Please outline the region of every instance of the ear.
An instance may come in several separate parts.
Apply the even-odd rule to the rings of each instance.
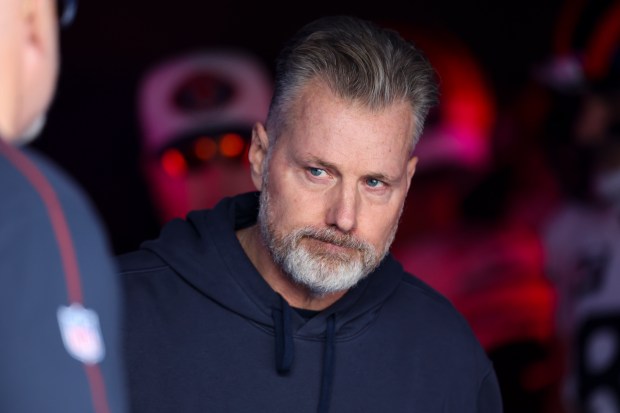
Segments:
[[[252,138],[248,156],[250,164],[252,180],[256,188],[260,191],[262,186],[263,175],[267,166],[265,163],[269,147],[269,140],[268,135],[263,124],[258,121],[254,126],[252,132]]]
[[[407,165],[407,191],[408,191],[411,184],[411,181],[416,169],[418,158],[417,156],[413,156],[408,160]]]

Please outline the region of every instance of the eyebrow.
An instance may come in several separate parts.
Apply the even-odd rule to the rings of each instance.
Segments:
[[[338,167],[334,164],[323,160],[313,155],[309,155],[305,157],[304,156],[304,161],[308,163],[312,163],[325,168],[328,169],[334,170],[338,171]]]

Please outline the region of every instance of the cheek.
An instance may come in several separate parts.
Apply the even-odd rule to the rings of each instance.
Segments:
[[[272,214],[275,218],[276,222],[286,222],[293,226],[299,226],[311,224],[317,226],[317,222],[308,221],[308,218],[318,213],[316,208],[320,203],[315,194],[308,194],[301,188],[292,170],[279,163],[275,160],[269,170],[267,189],[269,194]]]
[[[360,218],[358,226],[360,236],[380,251],[384,248],[386,243],[392,235],[397,226],[400,215],[401,206],[395,207],[391,206],[390,208],[384,207],[371,209]]]
[[[271,212],[273,219],[275,219],[276,225],[292,228],[308,225],[317,225],[319,222],[313,222],[309,217],[313,215],[313,203],[303,197],[303,192],[280,179],[275,180],[270,180],[268,187],[270,200]]]

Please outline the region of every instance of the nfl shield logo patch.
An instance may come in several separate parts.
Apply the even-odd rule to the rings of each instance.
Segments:
[[[76,359],[86,364],[95,364],[99,362],[104,358],[105,352],[102,336],[100,330],[98,315],[95,311],[87,309],[78,304],[74,303],[67,307],[63,306],[59,307],[57,314],[59,324],[63,343],[69,354]]]

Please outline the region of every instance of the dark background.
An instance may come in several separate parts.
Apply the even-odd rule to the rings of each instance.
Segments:
[[[470,2],[441,0],[403,1],[384,0],[362,3],[341,0],[306,2],[241,2],[133,0],[128,2],[81,1],[75,23],[61,33],[62,65],[58,91],[43,135],[32,144],[45,152],[78,180],[95,204],[108,230],[114,250],[119,253],[135,249],[142,240],[157,235],[158,227],[138,165],[138,129],[135,118],[135,95],[140,77],[149,66],[171,55],[200,48],[221,47],[241,48],[256,54],[270,67],[284,40],[305,23],[321,15],[334,14],[351,14],[377,21],[393,21],[416,26],[435,27],[449,30],[466,42],[485,68],[496,95],[499,108],[509,105],[528,78],[532,66],[549,56],[554,27],[562,2],[556,0],[507,2],[489,1]]]

